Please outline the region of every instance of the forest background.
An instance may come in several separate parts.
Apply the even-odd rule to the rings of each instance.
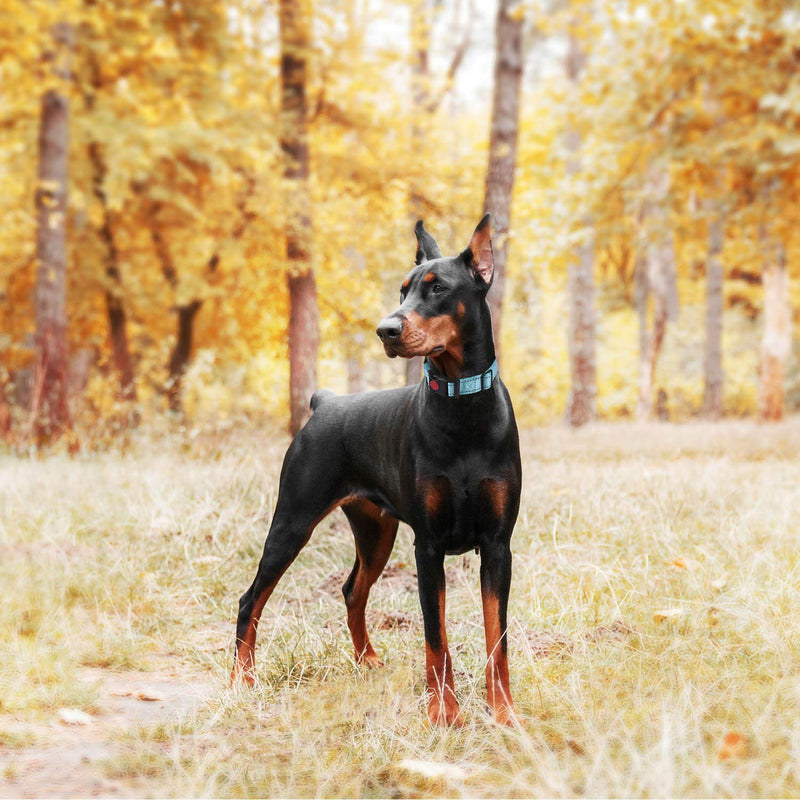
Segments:
[[[499,276],[492,293],[503,375],[523,424],[628,417],[756,416],[773,420],[800,406],[800,370],[792,355],[797,292],[800,125],[800,4],[786,0],[583,1],[373,0],[194,1],[0,0],[0,434],[7,442],[104,441],[133,424],[164,419],[214,424],[266,418],[297,429],[316,385],[346,392],[418,380],[418,367],[386,360],[373,329],[396,303],[398,286],[414,259],[413,222],[421,216],[446,253],[461,251],[485,207],[494,213]]]

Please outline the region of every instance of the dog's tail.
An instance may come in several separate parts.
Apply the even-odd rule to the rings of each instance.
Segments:
[[[312,396],[310,402],[310,407],[312,411],[315,411],[322,402],[331,397],[336,396],[333,391],[327,389],[323,389],[315,392]]]

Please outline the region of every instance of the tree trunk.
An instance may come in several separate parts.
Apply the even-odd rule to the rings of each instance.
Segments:
[[[359,354],[349,356],[346,361],[347,375],[347,393],[352,394],[365,391],[364,367]]]
[[[588,241],[580,245],[568,268],[569,326],[569,341],[571,376],[571,388],[567,409],[567,420],[572,427],[580,427],[596,418],[595,306],[594,275],[594,255],[592,242]]]
[[[0,440],[8,442],[11,436],[11,413],[10,406],[7,400],[5,389],[4,380],[0,376]]]
[[[202,305],[202,300],[194,300],[171,309],[177,314],[176,339],[167,365],[168,375],[165,386],[169,410],[178,414],[182,413],[182,380],[191,357],[194,325],[195,319]],[[151,211],[150,234],[161,267],[163,276],[174,291],[178,287],[178,276],[167,244],[158,225],[156,206]]]
[[[422,370],[422,357],[416,356],[405,360],[405,385],[415,385],[421,380]]]
[[[109,283],[105,296],[113,364],[119,380],[118,396],[121,400],[134,402],[137,398],[133,365],[128,344],[126,311],[123,300],[123,290],[119,268],[119,258],[112,227],[111,214],[105,189],[107,166],[100,142],[92,139],[87,148],[91,167],[92,191],[101,208],[102,220],[98,233],[104,246],[104,270]],[[97,59],[90,45],[87,49],[86,55],[89,78],[85,85],[84,96],[87,111],[91,114],[95,108],[97,94],[102,88],[101,73]],[[96,0],[85,0],[86,9],[96,9]],[[79,35],[81,39],[91,37],[90,29],[83,29]]]
[[[175,306],[174,310],[177,314],[176,341],[169,358],[166,391],[170,410],[178,413],[182,412],[182,380],[191,358],[193,335],[193,328],[197,316],[203,305],[203,299],[196,298]],[[173,262],[169,248],[163,236],[157,220],[159,205],[154,203],[150,210],[150,235],[165,279],[174,290],[178,288],[179,278]],[[257,216],[255,212],[248,210],[247,205],[255,190],[255,179],[251,176],[245,175],[245,191],[237,205],[241,215],[237,224],[231,234],[230,239],[236,241],[243,236],[248,226]],[[221,259],[219,247],[211,256],[205,266],[206,276],[210,279],[214,276]]]
[[[764,328],[761,345],[759,372],[759,387],[758,410],[761,421],[769,422],[782,420],[784,413],[784,389],[785,363],[791,349],[792,324],[789,296],[789,282],[784,245],[768,232],[765,225],[760,227],[759,235],[765,257],[763,273],[764,301]]]
[[[724,270],[721,257],[724,241],[724,224],[722,215],[717,208],[712,208],[708,231],[708,250],[706,266],[706,328],[704,365],[705,379],[703,407],[703,416],[711,420],[719,420],[723,412],[723,397],[724,375],[722,360],[723,296]]]
[[[568,265],[568,334],[571,375],[571,388],[567,406],[566,419],[572,427],[580,427],[596,418],[596,326],[594,268],[594,237],[591,217],[586,216],[581,220],[584,233],[582,240],[575,248]],[[575,34],[570,34],[565,65],[567,77],[576,89],[585,65],[585,58]],[[567,173],[570,177],[578,175],[582,169],[580,161],[581,137],[577,130],[569,129],[566,135],[566,145],[568,152]]]
[[[724,174],[722,169],[717,169],[713,186],[714,196],[704,204],[708,218],[708,249],[706,261],[706,329],[704,355],[704,393],[702,415],[713,422],[719,420],[723,414],[724,373],[722,343],[724,300],[724,268],[721,258],[723,247],[726,208],[724,198],[723,180]],[[705,112],[713,117],[715,127],[722,127],[726,121],[712,80],[707,80],[703,88],[704,96],[703,105]]]
[[[472,1],[469,5],[468,18],[462,38],[453,51],[444,81],[434,97],[429,55],[431,35],[436,7],[442,4],[437,0],[416,0],[411,8],[410,23],[410,36],[412,56],[411,81],[412,114],[410,151],[416,156],[417,168],[411,174],[409,189],[409,205],[410,227],[414,226],[417,220],[425,218],[427,206],[424,187],[420,178],[430,155],[427,151],[427,134],[428,123],[449,90],[469,45],[473,13]],[[405,361],[405,384],[409,385],[418,384],[422,376],[422,357],[413,357]]]
[[[494,257],[494,276],[492,289],[488,296],[492,317],[492,325],[496,352],[500,360],[500,338],[506,268],[511,221],[511,211],[519,125],[520,96],[523,72],[523,20],[521,16],[510,14],[511,8],[519,5],[513,0],[500,0],[496,20],[496,38],[493,97],[488,165],[486,178],[484,209],[492,214]]]
[[[430,91],[429,49],[432,24],[432,0],[419,0],[411,9],[410,26],[411,49],[412,53],[411,82],[412,111],[411,118],[411,151],[419,161],[420,165],[426,161],[426,124],[431,114],[427,107]],[[425,204],[424,189],[416,172],[412,172],[409,188],[409,212],[411,229],[415,225],[416,221],[425,217]],[[422,357],[413,357],[405,361],[405,385],[419,384],[422,374]]]
[[[654,302],[653,325],[648,337],[646,348],[641,352],[640,367],[640,388],[638,416],[643,419],[648,419],[653,415],[654,405],[653,385],[656,366],[661,350],[666,331],[668,315],[662,296],[654,295]]]
[[[310,47],[311,12],[307,0],[280,0],[279,12],[281,45],[281,125],[280,138],[284,161],[286,224],[286,245],[290,314],[288,337],[290,372],[290,432],[296,434],[310,415],[309,401],[316,387],[319,338],[319,315],[315,281],[312,264],[312,226],[309,181],[309,142],[307,119],[306,86],[307,63]]]
[[[37,223],[37,272],[35,293],[36,319],[34,388],[31,409],[32,434],[38,445],[55,440],[70,427],[68,400],[68,358],[66,312],[66,213],[68,166],[69,112],[65,83],[69,80],[68,58],[72,40],[71,26],[61,22],[53,28],[54,52],[47,57],[54,62],[54,71],[61,80],[60,87],[49,89],[42,98],[40,119],[38,184],[36,193]]]
[[[639,353],[640,365],[646,354],[649,341],[648,318],[648,305],[650,292],[647,274],[647,261],[642,247],[636,250],[634,273],[634,303],[638,319],[639,337]]]
[[[197,300],[176,308],[178,317],[176,342],[171,354],[168,368],[167,393],[169,409],[179,414],[182,410],[182,380],[191,356],[193,335],[193,327],[196,316],[202,305],[202,301]]]
[[[110,285],[105,294],[113,361],[119,382],[119,398],[125,401],[135,401],[137,397],[133,366],[128,342],[126,313],[122,297],[122,288],[117,249],[111,225],[111,218],[104,186],[107,168],[98,141],[92,141],[88,148],[90,162],[92,166],[92,179],[93,193],[102,207],[102,221],[98,232],[104,245],[104,257],[105,273]]]
[[[410,33],[412,57],[411,72],[411,93],[412,103],[410,136],[411,140],[411,151],[420,162],[424,164],[426,153],[426,125],[431,113],[427,106],[430,98],[430,83],[429,52],[432,23],[432,8],[433,0],[418,0],[411,9],[410,26]],[[412,172],[409,188],[409,210],[412,226],[421,218],[425,217],[425,203],[424,188],[417,173]]]
[[[640,384],[638,416],[644,419],[652,417],[654,409],[654,376],[666,331],[668,321],[675,318],[678,310],[677,277],[675,262],[674,240],[671,230],[669,199],[669,174],[667,168],[655,167],[650,170],[647,189],[647,197],[643,205],[642,222],[645,255],[646,291],[653,299],[653,318],[652,329],[647,337],[639,340],[646,343],[641,352],[640,363]],[[647,300],[645,295],[644,303],[645,313]]]

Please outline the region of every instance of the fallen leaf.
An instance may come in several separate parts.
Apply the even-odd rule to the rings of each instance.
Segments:
[[[111,693],[114,697],[131,697],[137,700],[142,701],[154,702],[163,700],[163,698],[153,692],[143,691],[137,692],[135,693],[131,691],[116,691]]]
[[[69,708],[60,708],[58,712],[60,719],[64,724],[71,725],[87,725],[92,724],[93,720],[91,716],[85,712],[79,709]]]
[[[730,731],[724,736],[718,752],[718,758],[722,760],[733,758],[741,758],[747,756],[747,741],[744,735],[735,731]]]
[[[431,779],[442,778],[448,780],[465,780],[467,776],[467,772],[463,768],[453,764],[429,761],[418,759],[404,759],[399,763],[399,767],[409,772]]]
[[[663,610],[654,613],[654,620],[657,622],[664,622],[682,616],[683,612],[682,608],[672,608]]]
[[[142,691],[144,692],[139,692],[134,695],[135,699],[142,701],[150,702],[154,702],[163,700],[162,697],[150,692],[146,692]]]
[[[583,756],[587,753],[584,748],[580,743],[573,739],[567,739],[566,742],[567,745],[572,752],[579,756]]]
[[[688,557],[681,556],[673,560],[665,563],[680,569],[694,570],[701,566],[700,562],[695,559]]]

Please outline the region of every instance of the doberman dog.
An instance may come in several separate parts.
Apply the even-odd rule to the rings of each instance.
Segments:
[[[443,258],[436,242],[419,220],[414,230],[417,238],[416,264],[402,284],[400,306],[379,324],[377,332],[389,357],[425,356],[425,378],[416,386],[339,396],[328,391],[316,392],[311,400],[312,416],[288,448],[281,474],[277,504],[254,582],[241,598],[236,631],[236,655],[232,678],[254,683],[254,650],[259,617],[278,581],[308,541],[316,525],[337,506],[343,509],[355,538],[356,562],[342,589],[357,662],[372,666],[382,664],[367,635],[364,612],[369,592],[389,559],[400,520],[413,528],[419,595],[423,615],[430,722],[457,726],[463,722],[456,697],[445,626],[445,555],[477,550],[481,558],[480,575],[487,655],[486,677],[488,702],[497,722],[509,724],[516,718],[510,690],[507,654],[507,612],[512,562],[510,540],[520,504],[521,468],[517,428],[509,395],[498,375],[487,296],[494,274],[489,213],[478,224],[467,249],[455,257]]]

